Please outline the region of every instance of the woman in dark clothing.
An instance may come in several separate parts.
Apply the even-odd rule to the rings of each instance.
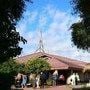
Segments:
[[[41,85],[44,89],[44,85],[46,81],[46,77],[45,73],[41,72],[40,77]]]

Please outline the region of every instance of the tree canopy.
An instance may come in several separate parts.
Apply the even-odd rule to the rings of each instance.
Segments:
[[[17,63],[16,72],[17,73],[25,73],[26,72],[27,73],[25,69],[25,64],[21,63],[23,64]]]
[[[3,74],[10,74],[14,75],[20,72],[23,73],[21,72],[25,72],[25,66],[26,65],[17,63],[15,59],[12,60],[12,59],[9,60],[4,62],[0,64],[0,73]]]
[[[78,23],[74,23],[71,27],[72,31],[73,29],[72,34],[72,40],[77,47],[82,49],[86,49],[84,50],[88,49],[88,48],[90,45],[88,44],[90,39],[90,37],[87,36],[86,29],[83,24],[84,23],[79,22]],[[77,43],[78,43],[78,44],[77,45]]]
[[[72,0],[72,3],[74,14],[78,14],[80,16],[81,20],[82,21],[72,24],[71,28],[72,30],[72,40],[77,47],[82,49],[87,50],[89,51],[90,47],[90,0]]]
[[[10,90],[12,84],[15,84],[15,77],[13,76],[16,76],[18,72],[24,72],[24,66],[26,65],[17,63],[15,59],[12,60],[11,58],[10,60],[8,60],[0,64],[0,90]]]
[[[21,36],[20,35],[18,31],[17,33],[16,26],[17,22],[19,21],[22,16],[23,13],[25,9],[26,4],[24,3],[27,1],[32,1],[30,0],[0,0],[0,62],[3,62],[11,58],[12,57],[14,57],[20,54],[22,50],[23,49],[19,46],[19,42],[23,42],[25,45],[26,40]]]
[[[0,73],[8,74],[12,73],[16,73],[17,72],[17,68],[16,68],[18,64],[14,61],[16,60],[10,60],[6,61],[4,63],[0,64]]]
[[[35,59],[29,60],[26,65],[25,67],[27,68],[25,69],[27,73],[36,73],[36,74],[41,72],[42,71],[50,70],[50,68],[51,68],[49,64],[46,60],[46,59],[41,58],[37,58]]]
[[[79,15],[82,19],[83,22],[86,27],[86,28],[90,28],[90,0],[72,0],[73,10],[74,10],[74,14],[79,14]]]

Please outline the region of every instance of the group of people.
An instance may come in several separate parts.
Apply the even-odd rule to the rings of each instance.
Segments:
[[[63,74],[59,75],[58,76],[58,72],[59,71],[55,70],[52,77],[53,81],[53,86],[56,86],[59,80],[63,85],[63,83],[65,80],[65,78]]]
[[[33,88],[37,87],[35,88],[40,88],[40,84],[43,88],[46,81],[47,77],[45,73],[43,72],[39,73],[41,74],[35,74],[31,73],[30,75],[25,75],[20,73],[19,72],[15,78],[15,81],[17,85],[23,88],[27,86],[29,82],[30,84],[31,82],[30,86],[31,84]]]
[[[25,75],[20,73],[19,72],[15,78],[15,84],[17,84],[17,85],[22,87],[23,89],[26,85],[27,81],[27,75]]]
[[[31,83],[31,84],[33,88],[37,87],[35,88],[39,88],[41,87],[39,86],[44,87],[45,84],[47,79],[48,79],[48,75],[47,77],[46,73],[42,72],[39,74],[35,74],[31,73],[30,75],[27,75],[19,73],[17,75],[15,78],[16,83],[23,88],[26,87],[27,83]],[[67,82],[67,84],[76,85],[77,85],[80,80],[78,73],[74,73],[67,78],[67,80],[65,80],[65,78],[63,74],[59,75],[58,76],[58,72],[59,71],[55,70],[52,75],[53,86],[56,86],[57,84],[58,79],[61,83],[63,82]]]
[[[79,81],[80,83],[80,78],[78,74],[79,73],[74,73],[68,77],[67,80],[67,84],[70,85],[77,85],[78,83]]]
[[[79,81],[80,83],[80,78],[78,73],[74,73],[71,75],[65,80],[65,78],[63,74],[59,75],[58,76],[58,71],[56,69],[53,74],[53,84],[54,86],[57,85],[57,81],[59,80],[61,84],[62,82],[62,84],[66,82],[68,85],[78,85]]]

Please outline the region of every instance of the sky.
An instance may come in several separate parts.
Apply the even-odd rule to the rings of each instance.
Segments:
[[[17,27],[17,31],[19,31],[21,35],[22,36],[27,40],[27,44],[23,45],[21,42],[20,45],[23,49],[21,56],[23,55],[27,55],[33,53],[37,50],[39,46],[40,34],[40,29],[42,32],[42,36],[44,48],[44,50],[46,53],[53,54],[57,55],[74,59],[90,62],[90,53],[89,53],[86,51],[81,50],[76,47],[71,40],[71,32],[70,27],[72,24],[73,23],[77,22],[81,19],[78,16],[74,15],[72,15],[72,6],[70,4],[70,0],[33,0],[33,4],[27,3],[26,10],[23,14],[23,18],[18,22]]]

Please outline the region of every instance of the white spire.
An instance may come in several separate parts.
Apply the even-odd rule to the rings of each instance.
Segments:
[[[46,52],[44,50],[43,39],[42,34],[42,30],[39,30],[40,34],[40,37],[38,47],[36,51],[37,52]]]

